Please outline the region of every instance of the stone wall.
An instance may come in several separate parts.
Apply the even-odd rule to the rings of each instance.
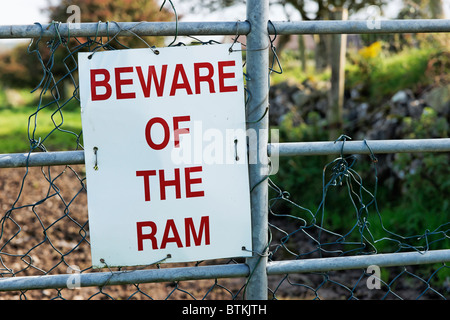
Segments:
[[[391,97],[386,97],[382,103],[375,105],[369,102],[363,95],[360,88],[346,89],[344,107],[344,133],[355,139],[396,139],[405,138],[404,120],[409,118],[413,121],[419,120],[429,107],[436,112],[438,117],[450,120],[450,84],[441,86],[431,87],[418,94],[409,89],[399,91]],[[270,92],[270,124],[274,126],[280,125],[287,113],[293,113],[298,121],[306,121],[310,112],[317,112],[325,121],[328,104],[328,95],[329,85],[325,82],[312,83],[307,80],[300,84],[289,84],[285,82],[271,87]],[[436,130],[436,132],[430,132],[433,137],[442,137],[443,130]]]
[[[390,97],[385,97],[380,104],[371,103],[365,96],[362,88],[346,89],[343,114],[344,126],[342,134],[346,134],[354,140],[376,140],[399,139],[428,138],[444,138],[449,136],[450,110],[450,84],[430,87],[418,93],[408,89],[399,91]],[[319,115],[321,120],[319,122],[323,130],[327,130],[326,115],[328,104],[328,97],[329,85],[325,82],[313,83],[307,80],[300,84],[281,83],[270,87],[270,126],[277,126],[281,124],[286,115],[290,113],[295,126],[301,123],[308,123],[308,115],[312,112]],[[379,156],[378,172],[381,177],[390,177],[394,175],[401,178],[405,175],[404,168],[400,170],[393,165],[397,155],[393,154]],[[416,157],[409,165],[408,170],[412,170],[416,167],[422,165],[421,157]]]

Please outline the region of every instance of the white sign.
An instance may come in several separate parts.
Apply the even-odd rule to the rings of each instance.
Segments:
[[[229,52],[229,45],[203,45],[198,46],[159,48],[157,54],[149,49],[133,49],[91,53],[79,53],[80,95],[88,196],[89,226],[93,267],[146,265],[158,262],[184,262],[208,259],[251,256],[251,234],[250,195],[248,177],[242,57],[239,51]]]

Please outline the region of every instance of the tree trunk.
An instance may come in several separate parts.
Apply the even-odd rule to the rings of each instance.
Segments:
[[[301,35],[301,33],[298,37],[299,50],[300,54],[300,58],[303,72],[306,72],[306,49],[304,35]]]
[[[442,19],[444,18],[443,1],[441,0],[432,0],[430,1],[429,2],[429,7],[432,20],[433,19]]]
[[[316,44],[315,53],[315,68],[318,73],[322,72],[327,68],[329,64],[328,53],[329,52],[328,47],[329,40],[330,35],[326,34],[317,34],[319,35],[314,35],[314,39]]]
[[[329,94],[329,107],[327,115],[329,130],[329,140],[335,140],[342,134],[343,120],[344,87],[345,83],[345,62],[346,54],[347,34],[340,35],[335,33],[335,35],[331,35],[329,56],[330,60],[332,74],[331,75],[331,88]],[[333,20],[347,20],[348,14],[347,9],[340,9],[340,8],[331,13]]]

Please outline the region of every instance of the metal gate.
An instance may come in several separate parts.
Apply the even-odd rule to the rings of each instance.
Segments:
[[[380,21],[380,29],[369,28],[366,21],[312,21],[282,22],[270,21],[268,0],[247,0],[247,20],[236,22],[154,22],[81,23],[80,28],[70,29],[68,24],[0,26],[0,38],[36,38],[45,39],[75,37],[110,37],[119,34],[126,36],[142,36],[150,35],[173,36],[219,35],[246,36],[246,73],[247,91],[251,92],[246,111],[248,127],[258,133],[256,144],[248,146],[261,157],[257,163],[249,165],[251,194],[253,246],[254,256],[241,263],[171,268],[162,268],[147,270],[96,272],[80,272],[78,286],[83,287],[158,282],[242,277],[246,278],[245,299],[268,299],[268,276],[367,268],[372,265],[384,267],[450,262],[450,249],[382,254],[274,261],[268,261],[269,244],[269,201],[268,196],[270,168],[270,158],[298,156],[319,155],[368,154],[407,152],[450,152],[450,139],[363,141],[300,142],[290,143],[269,143],[269,72],[270,66],[269,55],[272,44],[270,36],[276,34],[352,34],[375,33],[413,33],[450,32],[450,20],[406,20]],[[32,152],[20,154],[0,154],[0,168],[29,167],[84,164],[84,150],[52,152]],[[0,291],[23,291],[36,289],[65,288],[72,278],[72,274],[29,276],[9,276],[5,273],[0,282]],[[0,261],[8,255],[0,251]],[[7,220],[7,213],[2,221]]]

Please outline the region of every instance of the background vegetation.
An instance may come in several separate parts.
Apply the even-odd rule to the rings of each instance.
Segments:
[[[372,42],[360,49],[350,48],[347,53],[345,94],[347,102],[351,100],[368,106],[368,117],[380,113],[384,119],[395,119],[398,126],[395,138],[415,139],[424,138],[448,138],[450,125],[449,110],[449,75],[450,67],[448,35],[410,35],[408,39],[416,44],[401,45],[393,39],[374,38]],[[450,214],[450,182],[449,155],[436,153],[410,154],[394,154],[389,158],[383,155],[377,156],[379,162],[374,165],[369,156],[358,156],[353,168],[361,175],[365,187],[376,195],[377,207],[372,205],[370,219],[374,239],[380,239],[391,236],[387,229],[405,236],[448,229]],[[277,185],[288,192],[291,200],[315,212],[320,213],[324,190],[326,192],[326,213],[323,223],[343,232],[349,228],[348,222],[355,219],[356,214],[350,199],[346,186],[333,186],[325,190],[324,186],[332,175],[330,168],[323,169],[332,159],[326,156],[280,158],[280,171],[273,179]],[[299,120],[298,108],[292,112],[288,112],[279,125],[281,142],[307,141],[328,141],[326,118],[317,110],[312,110]],[[282,52],[284,74],[273,74],[272,85],[277,86],[286,81],[305,84],[322,88],[331,76],[328,70],[318,74],[311,63],[306,69],[300,64],[298,52]],[[426,105],[419,116],[412,117],[401,110],[397,114],[392,101],[399,92],[408,92],[411,99]],[[369,131],[380,130],[375,123],[365,123],[366,127],[356,127],[348,117],[344,117],[344,134],[354,137],[366,137]],[[436,104],[427,105],[423,101],[422,96],[436,88],[443,88]],[[449,239],[431,244],[433,248],[449,248]],[[389,168],[380,176],[377,167],[387,164]],[[380,241],[378,249],[387,249],[391,244]],[[280,210],[286,213],[295,212],[294,208],[286,206]],[[352,91],[357,91],[358,98],[351,98]],[[381,212],[383,217],[381,226],[377,211]],[[428,240],[442,239],[442,234]],[[345,108],[351,107],[351,103],[346,103]]]

